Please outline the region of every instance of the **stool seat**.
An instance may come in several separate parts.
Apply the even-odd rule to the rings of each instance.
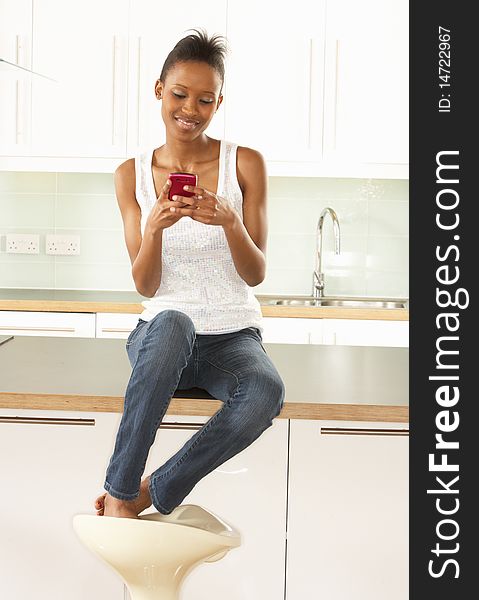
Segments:
[[[173,393],[173,398],[191,398],[210,399],[217,400],[206,391],[200,388],[194,387],[187,389],[181,389],[183,390],[178,389]]]
[[[199,505],[179,505],[168,515],[157,513],[146,514],[136,519],[78,514],[73,517],[73,529],[81,541],[90,551],[107,564],[120,576],[127,587],[133,600],[179,600],[181,586],[184,579],[196,566],[206,562],[215,562],[222,559],[228,552],[241,545],[241,533],[212,512]]]

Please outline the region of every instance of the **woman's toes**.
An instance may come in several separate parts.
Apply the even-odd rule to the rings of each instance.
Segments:
[[[95,508],[98,510],[102,510],[104,509],[104,505],[106,494],[106,493],[97,498],[95,502]]]

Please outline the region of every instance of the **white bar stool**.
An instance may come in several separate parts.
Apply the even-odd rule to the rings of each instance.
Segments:
[[[128,587],[132,600],[178,600],[182,581],[196,566],[204,562],[213,562],[221,559],[232,549],[241,545],[241,534],[214,514],[197,505],[184,504],[177,507],[168,515],[152,513],[141,516],[137,519],[80,514],[73,516],[73,528],[84,545],[114,569]]]

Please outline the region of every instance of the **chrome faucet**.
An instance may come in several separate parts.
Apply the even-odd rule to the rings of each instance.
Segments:
[[[334,231],[335,243],[335,253],[336,255],[340,254],[340,229],[339,222],[336,212],[331,208],[327,207],[321,212],[317,226],[316,249],[316,266],[313,275],[313,297],[316,299],[324,297],[324,288],[325,284],[324,279],[324,273],[321,272],[322,250],[323,225],[325,217],[329,212],[332,219]]]

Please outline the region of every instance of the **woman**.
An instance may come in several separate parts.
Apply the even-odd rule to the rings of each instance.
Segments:
[[[225,46],[219,35],[209,38],[204,31],[196,31],[178,42],[168,56],[155,86],[156,97],[162,100],[162,116],[166,129],[166,144],[121,164],[115,172],[115,189],[124,224],[124,231],[136,288],[147,299],[137,325],[127,340],[126,349],[133,370],[125,394],[124,410],[104,484],[106,492],[94,502],[98,515],[135,518],[152,504],[161,513],[170,514],[204,476],[251,444],[272,422],[283,406],[284,388],[280,376],[262,346],[261,308],[251,289],[265,278],[267,174],[260,152],[208,136],[204,133],[223,100]],[[174,390],[201,387],[225,404],[161,467],[141,481],[148,454]],[[198,175],[198,186],[189,188],[195,195],[168,197],[170,172],[190,172]]]

